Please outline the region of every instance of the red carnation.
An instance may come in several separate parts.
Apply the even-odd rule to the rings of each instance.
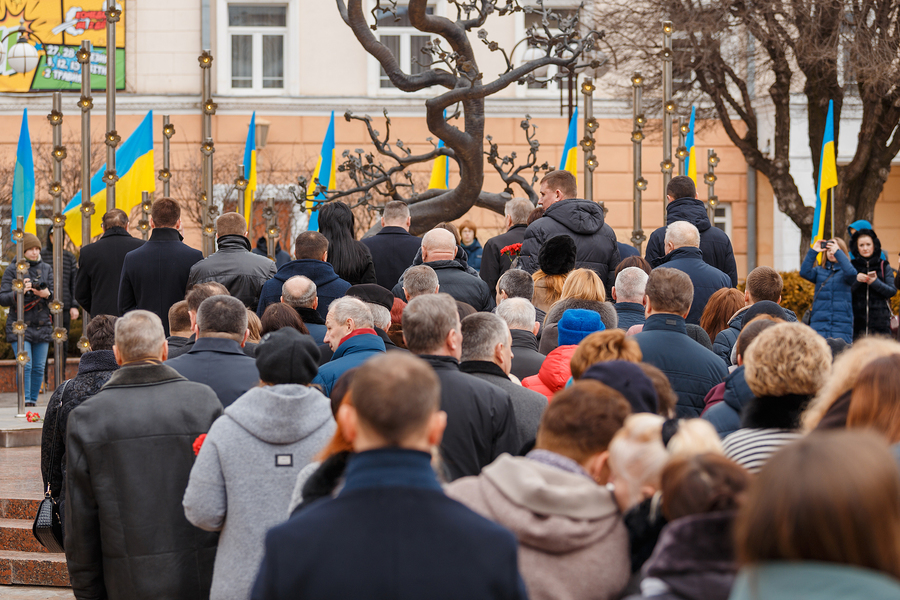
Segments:
[[[504,247],[500,250],[501,255],[507,255],[513,258],[518,257],[522,247],[522,243],[516,243]]]
[[[199,454],[201,448],[208,434],[201,434],[195,440],[192,445],[195,456]]]

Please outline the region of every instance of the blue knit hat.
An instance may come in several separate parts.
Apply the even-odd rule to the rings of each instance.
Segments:
[[[606,330],[605,325],[601,319],[600,314],[592,310],[580,309],[569,309],[564,312],[557,325],[558,331],[558,346],[575,345],[579,344],[584,338],[593,333]]]
[[[600,382],[620,392],[630,404],[634,413],[644,412],[656,414],[658,407],[658,396],[652,382],[649,378],[637,364],[625,361],[618,360],[597,363],[588,368],[581,379],[592,379]]]

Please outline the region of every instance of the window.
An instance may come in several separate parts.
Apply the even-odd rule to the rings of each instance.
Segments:
[[[242,89],[258,91],[265,90],[282,90],[285,86],[285,40],[287,32],[287,6],[255,4],[229,4],[227,8],[228,14],[228,51],[230,55],[230,88],[237,90]]]
[[[431,64],[431,54],[423,51],[431,39],[431,35],[423,34],[411,26],[408,14],[408,6],[397,6],[394,12],[380,11],[377,21],[379,39],[391,52],[398,62],[402,71],[413,75],[421,73],[428,69]],[[379,64],[379,87],[383,89],[395,89],[393,84],[384,70]],[[434,14],[434,7],[426,7],[426,13],[430,15]]]
[[[673,51],[672,72],[673,70],[673,91],[676,93],[686,91],[690,89],[692,85],[694,77],[694,73],[691,67],[693,50],[692,52],[691,40],[683,37],[673,37],[672,41]]]
[[[530,90],[546,90],[559,91],[561,84],[564,88],[569,84],[550,79],[559,73],[559,68],[553,64],[536,69],[532,72],[535,78],[540,80],[526,83],[525,87]],[[542,23],[543,15],[539,13],[525,13],[524,18],[524,36],[528,35],[529,30],[534,27],[535,36],[546,38],[546,32]],[[528,46],[522,55],[521,64],[546,56],[546,47]],[[553,12],[563,19],[573,17],[577,11],[573,9],[561,9],[553,8]],[[557,20],[551,19],[549,25],[551,36],[559,33]]]
[[[732,232],[732,208],[731,204],[728,203],[724,204],[720,204],[714,208],[713,226],[717,227],[724,232],[731,238]]]

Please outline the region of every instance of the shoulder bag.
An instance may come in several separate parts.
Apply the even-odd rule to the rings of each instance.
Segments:
[[[51,497],[49,476],[44,498],[41,502],[33,524],[33,535],[49,552],[58,553],[64,552],[63,541],[63,536],[59,504],[56,498]],[[65,391],[70,380],[66,380],[64,384],[54,426],[53,439],[51,447],[50,466],[50,474],[53,470],[55,455],[56,437]]]

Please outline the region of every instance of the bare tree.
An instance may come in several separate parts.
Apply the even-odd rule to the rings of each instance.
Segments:
[[[602,3],[595,5],[594,18],[611,32],[608,43],[617,50],[617,64],[621,70],[641,69],[650,84],[659,82],[662,52],[660,22],[671,19],[676,30],[675,67],[680,70],[678,99],[682,105],[698,100],[706,106],[705,116],[718,119],[733,144],[740,149],[749,165],[766,175],[772,185],[779,208],[802,230],[802,252],[809,245],[815,209],[805,206],[790,170],[791,98],[800,92],[806,97],[808,140],[816,181],[829,100],[834,100],[835,136],[837,140],[841,113],[845,104],[861,116],[862,122],[856,150],[849,164],[838,167],[839,185],[835,192],[835,229],[839,234],[853,219],[872,219],[875,205],[888,177],[891,162],[900,149],[900,4],[894,0],[641,0],[625,3]],[[770,102],[774,112],[774,132],[770,151],[760,147],[758,108]]]

